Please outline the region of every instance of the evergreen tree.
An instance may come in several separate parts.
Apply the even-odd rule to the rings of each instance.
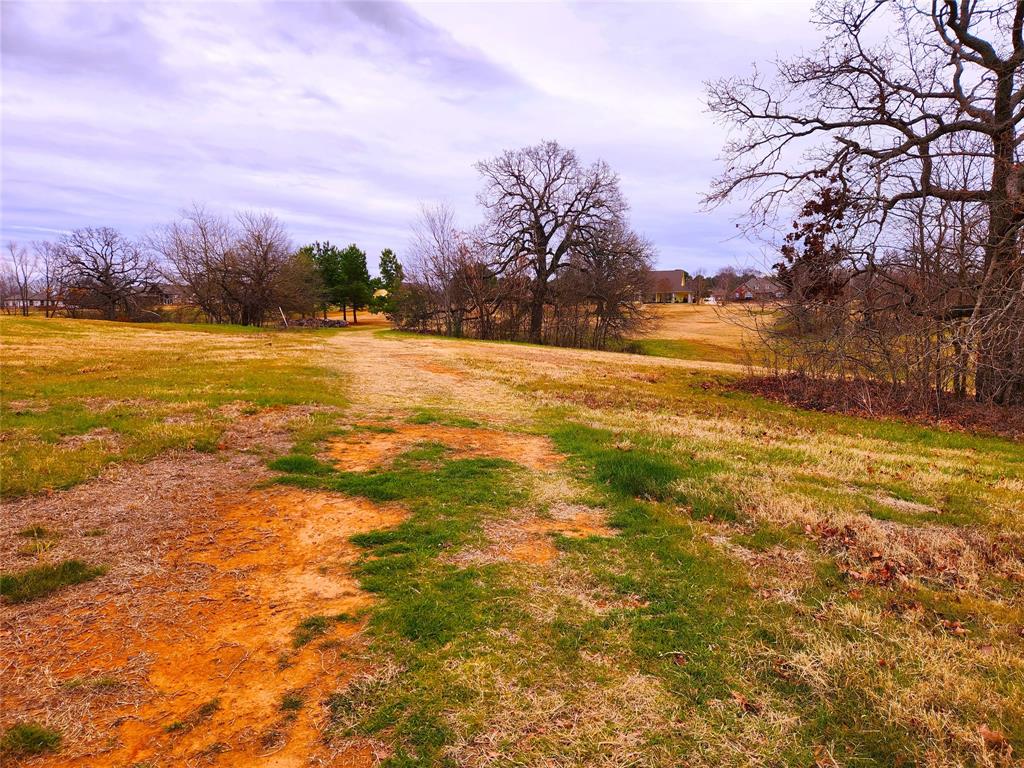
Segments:
[[[340,255],[340,263],[341,285],[340,294],[343,317],[347,319],[346,306],[352,306],[353,323],[357,323],[357,309],[365,307],[370,303],[372,293],[369,273],[366,261],[366,254],[354,244],[350,244]]]
[[[403,268],[394,252],[389,248],[385,248],[381,253],[379,264],[380,275],[371,281],[371,289],[375,292],[380,289],[386,292],[383,296],[374,296],[372,300],[372,309],[375,313],[380,312],[391,314],[394,309],[397,294],[404,278]]]
[[[307,245],[300,249],[299,253],[311,259],[320,277],[324,290],[324,300],[321,306],[325,320],[327,316],[328,305],[333,304],[342,306],[345,299],[342,263],[342,251],[328,242],[321,243],[318,241],[311,245]]]

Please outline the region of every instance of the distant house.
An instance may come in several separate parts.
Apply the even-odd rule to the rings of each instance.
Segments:
[[[29,303],[31,307],[49,308],[62,307],[63,303],[59,296],[53,294],[49,295],[44,291],[36,291],[29,296]]]
[[[7,309],[20,309],[24,303],[30,308],[45,308],[62,307],[63,303],[59,297],[53,296],[48,297],[46,293],[42,291],[37,291],[28,295],[25,301],[19,296],[7,296],[0,298],[0,307]]]
[[[771,277],[754,277],[740,284],[730,292],[729,297],[731,301],[751,301],[768,302],[784,298],[787,293],[786,287]]]
[[[147,284],[142,294],[150,299],[155,305],[178,305],[187,303],[188,297],[187,287],[181,285],[170,283],[156,282]]]
[[[643,298],[645,303],[695,303],[698,299],[695,287],[685,271],[681,269],[673,270],[652,270],[648,284],[648,289]]]

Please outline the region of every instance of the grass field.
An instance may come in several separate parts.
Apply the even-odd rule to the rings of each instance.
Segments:
[[[365,328],[293,332],[0,317],[3,361],[1,566],[4,582],[3,758],[41,766],[300,765],[391,766],[1010,766],[1024,750],[1024,454],[1020,443],[893,422],[794,410],[735,390],[741,331],[703,308],[674,307],[641,356],[419,337]]]
[[[754,348],[750,343],[750,308],[744,305],[726,306],[721,307],[693,304],[648,305],[654,322],[632,341],[629,350],[644,354],[688,360],[701,360],[732,363],[747,363]]]

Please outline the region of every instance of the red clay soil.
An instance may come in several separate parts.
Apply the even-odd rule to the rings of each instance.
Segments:
[[[145,697],[126,705],[116,702],[96,712],[97,726],[110,739],[84,755],[65,748],[61,754],[30,763],[45,766],[127,766],[136,764],[241,766],[372,765],[373,756],[365,745],[331,750],[320,735],[326,716],[322,701],[364,666],[360,660],[362,619],[332,622],[327,632],[300,648],[293,647],[293,632],[301,620],[312,615],[361,614],[372,598],[359,590],[350,569],[359,552],[347,540],[353,534],[395,525],[404,518],[404,510],[337,495],[287,489],[250,492],[240,500],[222,503],[209,526],[185,539],[166,556],[171,571],[205,569],[209,575],[161,593],[130,626],[104,600],[57,617],[31,643],[19,645],[14,665],[52,664],[57,657],[66,680],[91,679],[123,669],[141,655],[152,662],[145,667]],[[282,696],[294,692],[306,703],[297,712],[281,710]]]
[[[1001,406],[970,401],[949,401],[944,404],[941,414],[937,415],[918,405],[909,404],[906,398],[901,398],[888,387],[859,381],[854,382],[814,381],[796,375],[782,376],[749,377],[736,384],[737,388],[775,401],[807,409],[870,418],[893,418],[912,423],[974,433],[987,433],[1017,440],[1024,440],[1024,406]]]
[[[345,471],[362,472],[382,466],[399,454],[419,443],[430,442],[441,443],[448,447],[456,457],[487,457],[504,459],[534,470],[543,471],[555,469],[565,458],[555,450],[549,439],[540,436],[477,428],[456,427],[431,424],[400,424],[381,432],[360,431],[332,441],[327,454],[338,468]]]

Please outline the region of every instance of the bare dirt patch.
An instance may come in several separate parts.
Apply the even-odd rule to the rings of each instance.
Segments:
[[[417,444],[426,442],[443,443],[456,457],[484,457],[505,459],[534,470],[544,471],[554,469],[564,460],[546,437],[486,429],[448,426],[433,424],[402,424],[386,428],[390,431],[360,431],[332,441],[328,450],[328,456],[342,471],[363,472],[386,465],[390,460]]]
[[[360,669],[362,614],[370,599],[357,588],[350,569],[359,552],[347,541],[351,534],[397,524],[405,515],[400,507],[382,507],[337,495],[288,490],[249,491],[253,484],[269,477],[263,458],[290,448],[290,424],[311,414],[310,408],[278,408],[239,417],[223,438],[219,454],[170,453],[144,464],[114,464],[95,480],[69,490],[7,502],[0,520],[0,569],[25,568],[23,529],[38,525],[54,534],[36,558],[43,563],[73,557],[109,567],[106,576],[30,603],[3,606],[0,646],[4,648],[0,688],[4,706],[0,727],[21,720],[40,722],[63,733],[62,752],[39,765],[132,765],[139,762],[167,765],[305,765],[340,753],[349,765],[370,764],[372,755],[341,745],[328,749],[319,739],[324,697],[340,679]],[[309,643],[295,648],[294,631],[301,620],[322,616]],[[282,707],[286,694],[298,707]]]
[[[468,376],[465,371],[445,365],[440,363],[428,361],[420,364],[419,367],[423,370],[432,373],[444,375],[453,377],[457,379],[466,379]]]
[[[558,555],[553,536],[559,535],[571,538],[603,537],[615,535],[615,531],[607,526],[604,513],[596,509],[579,505],[561,504],[551,508],[548,516],[544,517],[528,512],[491,521],[484,525],[484,532],[488,543],[482,548],[461,551],[452,560],[459,563],[480,563],[504,561],[544,565],[553,562]]]
[[[63,616],[50,618],[14,646],[13,661],[17,669],[45,665],[56,687],[73,698],[68,682],[101,678],[125,682],[127,701],[90,699],[88,710],[95,732],[80,743],[79,755],[63,754],[53,765],[124,765],[147,760],[203,760],[209,764],[234,765],[307,765],[315,757],[330,758],[320,739],[323,698],[338,682],[362,668],[353,657],[361,648],[362,613],[371,600],[356,584],[349,569],[358,555],[348,536],[396,524],[404,518],[404,510],[332,494],[276,489],[251,492],[240,501],[218,501],[215,514],[164,555],[169,573],[189,575],[168,589],[153,588],[166,581],[159,573],[141,579],[138,586],[151,596],[128,624],[113,595],[99,593],[92,605],[75,605]],[[309,645],[295,647],[295,627],[310,616],[325,618]],[[282,700],[289,693],[305,704],[296,711],[282,710]],[[125,671],[135,665],[136,690],[128,692]]]

